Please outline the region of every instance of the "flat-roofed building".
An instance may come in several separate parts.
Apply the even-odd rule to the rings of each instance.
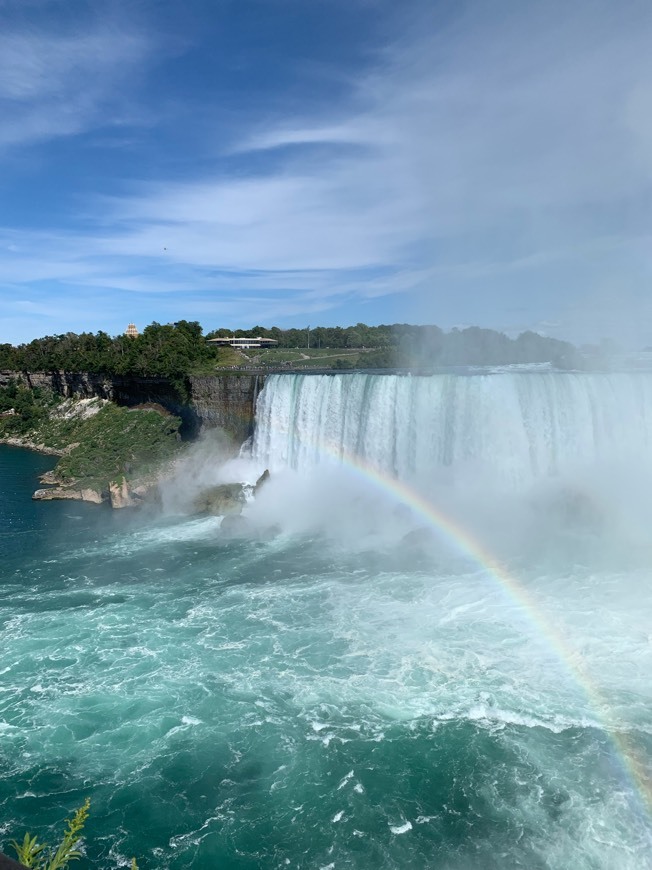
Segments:
[[[251,337],[226,337],[224,338],[216,338],[208,339],[207,343],[219,346],[228,346],[239,349],[262,348],[267,348],[276,346],[279,341],[267,338],[259,337],[249,338]]]

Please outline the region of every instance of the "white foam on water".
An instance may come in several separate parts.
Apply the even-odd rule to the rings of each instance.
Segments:
[[[412,825],[410,821],[405,821],[405,823],[401,825],[394,826],[390,825],[390,829],[393,834],[397,835],[401,835],[406,833],[412,830]]]
[[[293,831],[311,830],[324,848],[301,859],[319,867],[333,849],[333,866],[352,866],[347,838],[369,837],[396,866],[421,866],[433,847],[428,837],[451,819],[443,801],[434,814],[428,787],[407,804],[403,762],[413,744],[445,771],[445,741],[457,746],[455,784],[462,789],[477,785],[462,756],[486,746],[497,756],[477,795],[457,794],[462,804],[488,805],[496,819],[489,841],[503,824],[515,835],[491,866],[545,866],[558,870],[641,870],[649,853],[646,822],[638,817],[602,730],[607,719],[644,749],[652,720],[652,613],[645,565],[608,565],[592,554],[599,537],[592,528],[552,519],[556,482],[582,456],[602,460],[624,435],[623,449],[637,452],[647,439],[649,387],[617,378],[600,385],[594,378],[551,380],[553,375],[500,374],[471,383],[414,379],[302,381],[291,386],[269,379],[270,393],[262,397],[258,460],[280,469],[249,509],[252,521],[283,513],[285,502],[275,500],[285,483],[282,470],[291,465],[307,490],[291,509],[297,490],[287,489],[288,532],[263,546],[246,541],[229,550],[219,540],[217,517],[172,521],[115,535],[84,550],[104,566],[124,557],[114,582],[99,581],[94,568],[77,578],[72,566],[52,584],[12,590],[14,611],[3,627],[12,665],[1,677],[3,736],[13,776],[27,778],[35,763],[55,761],[69,778],[81,775],[109,796],[170,776],[170,790],[184,800],[198,782],[210,806],[191,804],[155,863],[162,870],[181,860],[192,864],[206,840],[234,843],[261,820]],[[476,510],[461,497],[451,508],[481,531],[494,528],[483,512],[510,526],[509,504],[540,523],[533,539],[561,549],[552,568],[544,550],[526,549],[512,563],[514,576],[527,588],[539,615],[559,631],[604,700],[599,705],[585,693],[533,622],[487,573],[451,551],[448,541],[400,543],[415,524],[386,497],[326,470],[331,485],[315,491],[313,469],[325,464],[314,443],[322,439],[355,451],[410,481],[424,462],[423,484],[452,494],[492,457],[507,490],[527,492],[525,502],[489,488],[484,470],[477,488],[486,502]],[[397,759],[394,779],[380,800],[377,788],[394,752]],[[625,433],[617,415],[633,416],[635,433]],[[184,552],[183,568],[169,570],[167,559]],[[136,558],[144,551],[165,564],[155,565]],[[499,536],[487,539],[498,548],[508,544]]]

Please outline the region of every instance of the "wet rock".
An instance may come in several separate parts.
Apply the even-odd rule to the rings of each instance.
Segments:
[[[261,476],[257,480],[253,489],[253,494],[254,498],[257,496],[260,490],[267,482],[270,478],[270,473],[268,469],[265,469]]]
[[[195,511],[199,513],[206,513],[218,516],[224,516],[234,514],[240,514],[245,503],[245,497],[242,484],[224,484],[212,487],[201,492],[195,499],[193,505]]]
[[[248,536],[250,532],[249,524],[245,517],[234,513],[225,516],[220,526],[220,532],[227,537],[232,538]]]

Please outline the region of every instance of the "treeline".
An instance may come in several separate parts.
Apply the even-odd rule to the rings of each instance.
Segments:
[[[139,336],[134,338],[123,335],[112,337],[104,332],[47,336],[16,347],[9,344],[0,345],[0,370],[25,371],[79,371],[123,375],[178,377],[215,362],[215,350],[205,342],[201,325],[197,322],[180,321],[174,324],[163,325],[154,323],[145,328]]]
[[[359,322],[355,327],[321,327],[283,330],[277,327],[266,328],[259,326],[244,330],[217,329],[207,334],[207,338],[224,337],[262,337],[277,340],[279,348],[292,349],[309,349],[328,348],[332,349],[377,348],[393,344],[395,340],[394,331],[396,327],[391,325],[369,326]],[[420,329],[424,327],[410,327]]]
[[[212,371],[224,350],[206,343],[206,338],[230,336],[274,338],[279,348],[304,349],[361,350],[356,367],[375,368],[492,365],[550,362],[561,368],[575,368],[581,365],[580,355],[571,344],[542,336],[533,332],[524,332],[515,339],[493,330],[474,327],[446,332],[435,326],[417,326],[405,324],[370,326],[360,323],[353,327],[318,327],[308,330],[255,327],[248,330],[215,330],[204,336],[199,322],[180,321],[174,324],[151,324],[136,338],[120,335],[113,338],[104,332],[47,336],[16,347],[9,344],[0,345],[0,370],[27,371],[86,371],[111,375],[164,376],[173,379],[189,374]],[[347,361],[335,361],[335,367],[347,367]]]
[[[266,328],[258,326],[248,330],[235,330],[220,329],[209,333],[207,337],[262,337],[277,340],[279,348],[294,349],[372,349],[372,352],[361,355],[356,367],[408,367],[490,365],[550,362],[562,368],[579,367],[581,362],[577,349],[570,343],[546,337],[531,331],[524,332],[515,339],[495,330],[472,327],[447,332],[434,325],[423,326],[406,324],[371,326],[359,323],[351,327],[322,327],[282,330],[278,327]],[[345,359],[337,368],[347,367]]]
[[[446,332],[435,326],[416,327],[409,325],[392,326],[394,341],[392,345],[364,355],[359,361],[366,366],[389,367],[395,366],[424,367],[484,366],[551,362],[555,367],[566,369],[582,367],[582,359],[576,348],[570,343],[542,336],[532,331],[522,332],[515,340],[495,330],[472,327]]]

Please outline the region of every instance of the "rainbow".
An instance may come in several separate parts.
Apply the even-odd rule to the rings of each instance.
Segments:
[[[644,760],[635,750],[627,736],[610,722],[607,703],[590,676],[583,658],[564,638],[545,616],[525,587],[476,539],[413,488],[375,467],[361,457],[321,444],[323,451],[338,458],[342,464],[353,470],[401,503],[409,507],[448,541],[459,552],[473,561],[492,579],[525,614],[536,633],[544,638],[600,719],[605,734],[614,746],[621,769],[646,816],[652,816],[652,783]]]
[[[410,508],[462,555],[470,559],[498,586],[526,617],[535,634],[544,639],[596,714],[601,728],[611,744],[624,786],[636,803],[636,807],[649,829],[652,816],[652,783],[646,761],[636,750],[627,734],[610,719],[608,703],[594,682],[581,655],[548,620],[534,598],[520,582],[504,567],[502,563],[468,532],[412,487],[376,467],[361,457],[324,441],[310,441],[318,453],[332,458],[392,497],[396,501]]]

